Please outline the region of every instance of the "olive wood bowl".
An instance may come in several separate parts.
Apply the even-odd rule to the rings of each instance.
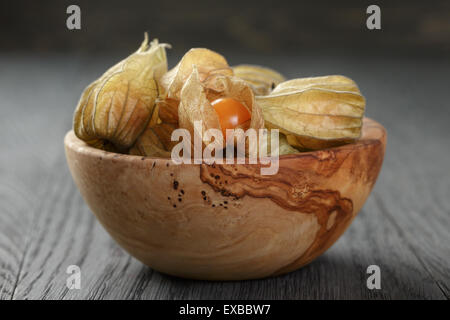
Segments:
[[[361,138],[354,143],[323,150],[280,156],[278,173],[270,176],[260,175],[260,164],[254,165],[245,164],[227,165],[187,164],[177,165],[169,159],[117,154],[93,148],[77,138],[71,130],[65,137],[65,148],[67,160],[73,178],[87,204],[111,236],[130,254],[154,269],[167,274],[188,278],[211,280],[234,280],[260,278],[282,274],[295,270],[309,263],[324,252],[341,236],[360,210],[374,185],[382,165],[386,141],[386,132],[382,125],[365,117]]]

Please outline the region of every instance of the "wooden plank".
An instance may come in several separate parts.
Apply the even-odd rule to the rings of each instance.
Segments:
[[[445,96],[445,80],[450,68],[448,64],[420,64],[377,59],[370,67],[362,60],[333,59],[325,61],[319,57],[306,57],[301,61],[285,59],[277,68],[291,76],[302,70],[302,74],[348,73],[359,82],[369,102],[368,113],[388,127],[388,148],[382,173],[371,197],[348,231],[328,252],[313,263],[293,273],[271,279],[237,282],[208,282],[179,279],[155,272],[134,259],[116,245],[91,214],[72,182],[63,154],[62,137],[70,126],[72,110],[84,85],[111,61],[96,63],[86,67],[83,60],[44,60],[36,64],[36,60],[18,60],[12,64],[1,63],[0,92],[3,103],[0,112],[0,134],[2,151],[0,159],[0,299],[273,299],[406,299],[449,299],[450,251],[449,219],[450,213],[450,170],[445,170],[450,153],[446,146],[448,135],[448,117],[440,112]],[[368,290],[366,286],[366,268],[373,263],[379,265],[382,273],[382,290]],[[67,267],[73,264],[80,266],[82,274],[81,290],[70,290],[66,287]],[[427,84],[435,90],[433,103],[422,97],[421,82],[409,82],[411,74],[402,72],[414,66],[413,77],[430,79]],[[238,62],[252,61],[253,57],[235,56],[231,60]],[[275,66],[273,58],[263,58],[256,62]],[[434,124],[423,129],[423,118]],[[384,68],[391,70],[391,76],[387,80]],[[31,92],[22,93],[18,88],[29,88]],[[74,85],[73,78],[82,79]]]
[[[0,81],[0,93],[2,104],[0,111],[0,134],[1,138],[0,169],[0,268],[0,299],[8,299],[12,297],[22,265],[24,255],[28,247],[28,236],[32,229],[35,209],[39,204],[40,200],[45,194],[45,190],[41,187],[48,179],[44,173],[51,165],[51,160],[58,155],[57,148],[51,144],[42,145],[42,139],[46,139],[41,133],[43,128],[49,128],[51,121],[48,116],[48,108],[46,107],[44,112],[39,112],[38,108],[27,108],[23,105],[30,102],[30,95],[21,95],[21,90],[35,79],[31,78],[28,84],[24,72],[27,67],[17,64],[7,65],[3,62],[1,66],[2,71]],[[47,83],[43,83],[43,88],[48,89]],[[39,100],[39,95],[33,93],[35,98]],[[40,89],[38,85],[35,89]]]
[[[422,134],[411,136],[422,151],[418,152],[411,148],[398,148],[390,160],[391,164],[384,173],[386,177],[385,181],[389,188],[381,188],[373,194],[379,208],[385,218],[389,220],[402,240],[423,267],[426,278],[437,286],[446,299],[450,299],[450,232],[449,228],[450,208],[448,198],[445,194],[450,194],[450,171],[443,169],[447,165],[445,160],[450,158],[450,149],[440,147],[446,144],[445,136],[421,136],[424,131],[418,131]]]
[[[50,173],[53,172],[56,159],[62,157],[62,135],[71,125],[71,110],[79,97],[77,92],[72,93],[73,88],[79,91],[84,87],[84,83],[74,83],[73,79],[79,79],[79,59],[71,59],[70,63],[58,56],[36,59],[3,55],[0,61],[0,95],[1,99],[0,118],[0,144],[1,148],[0,161],[0,299],[10,299],[14,294],[20,274],[24,272],[23,265],[26,253],[30,245],[30,236],[35,230],[35,222],[43,209],[42,200],[46,198],[47,188],[51,181]]]
[[[378,94],[373,93],[381,106],[391,106],[378,109],[375,108],[378,117],[383,117],[389,133],[385,164],[382,175],[383,187],[377,189],[374,196],[384,217],[390,221],[405,244],[423,267],[425,278],[433,282],[440,290],[443,297],[449,299],[450,295],[450,202],[448,196],[450,192],[450,170],[448,170],[448,160],[450,156],[448,145],[450,115],[447,110],[448,83],[445,79],[450,71],[448,62],[423,61],[412,68],[407,66],[412,62],[402,61],[396,66],[388,65],[393,75],[383,82],[378,79]],[[420,79],[427,79],[428,85],[422,88]],[[389,92],[389,94],[379,94],[379,92]]]
[[[406,298],[444,298],[432,280],[424,272],[416,258],[406,246],[397,233],[395,227],[386,219],[383,223],[379,223],[381,214],[374,198],[369,201],[365,209],[341,240],[326,254],[310,265],[296,272],[275,278],[242,282],[206,282],[178,279],[155,272],[131,258],[113,243],[85,207],[84,203],[72,184],[67,182],[67,177],[61,176],[53,190],[52,200],[57,193],[59,199],[41,220],[47,225],[39,227],[40,233],[33,237],[32,244],[23,267],[27,271],[24,277],[20,279],[15,298],[42,299],[182,299],[233,299],[237,298],[250,299],[354,299],[375,298],[379,299]],[[366,268],[372,264],[380,265],[382,272],[382,291],[369,291],[366,286]],[[82,290],[67,290],[65,283],[67,276],[65,269],[72,264],[79,265],[82,271]],[[389,234],[389,237],[379,237],[380,234]]]

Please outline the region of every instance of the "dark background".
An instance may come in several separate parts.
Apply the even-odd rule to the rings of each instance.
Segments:
[[[232,51],[263,54],[295,54],[306,52],[361,54],[449,56],[450,50],[450,2],[445,0],[431,1],[334,1],[330,0],[296,1],[261,0],[255,1],[157,1],[149,0],[105,1],[20,1],[2,1],[0,13],[0,27],[1,51],[55,52],[95,52],[112,51],[127,52],[137,47],[142,39],[144,31],[148,31],[151,36],[172,44],[175,52],[183,52],[192,47],[206,47],[226,53]],[[366,28],[366,7],[371,4],[378,4],[382,10],[382,30],[372,32]],[[71,4],[79,4],[82,14],[82,30],[71,31],[66,28],[66,7]]]

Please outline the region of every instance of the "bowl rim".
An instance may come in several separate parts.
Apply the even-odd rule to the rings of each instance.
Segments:
[[[334,147],[327,148],[284,155],[279,156],[279,161],[283,160],[301,158],[307,156],[320,156],[323,152],[332,151],[336,152],[343,150],[354,149],[384,142],[386,135],[386,129],[379,122],[364,116],[362,130],[360,138],[353,142]],[[172,162],[172,158],[166,158],[160,157],[135,155],[112,152],[96,148],[88,144],[76,136],[73,129],[71,129],[65,134],[64,141],[64,147],[70,149],[78,153],[88,155],[93,157],[110,158],[125,160],[127,159],[132,160],[142,160],[146,159],[156,161],[168,161]],[[192,163],[191,165],[200,165]]]

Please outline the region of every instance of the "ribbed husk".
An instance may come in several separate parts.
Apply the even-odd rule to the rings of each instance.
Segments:
[[[82,94],[74,115],[74,131],[79,138],[94,146],[106,149],[123,151],[132,146],[138,137],[145,128],[155,109],[155,102],[159,93],[157,81],[167,72],[167,62],[165,48],[169,45],[159,44],[157,39],[153,40],[149,45],[146,33],[145,39],[137,51],[108,70],[102,76],[87,87]]]
[[[129,153],[134,155],[149,156],[159,157],[170,158],[171,154],[171,150],[175,144],[171,140],[171,132],[177,128],[175,125],[167,123],[161,123],[154,126],[150,126],[140,135],[135,144],[130,150]]]
[[[244,130],[250,128],[257,129],[264,128],[264,121],[260,107],[256,104],[253,92],[249,85],[244,81],[235,77],[222,75],[216,75],[203,82],[200,79],[200,74],[194,66],[193,71],[185,83],[182,89],[180,103],[178,111],[179,121],[179,127],[188,129],[191,133],[192,138],[196,134],[201,134],[201,132],[194,132],[194,122],[202,120],[202,133],[209,129],[215,129],[222,130],[218,116],[210,102],[221,97],[227,97],[235,99],[241,102],[249,111],[251,115],[250,121],[239,127]],[[206,145],[209,142],[203,133],[203,141]],[[223,143],[225,147],[226,142],[224,137]]]
[[[285,77],[276,71],[269,68],[255,65],[242,64],[242,65],[233,66],[232,68],[235,76],[239,77],[248,83],[251,87],[255,95],[266,95],[270,93],[277,85],[286,80]]]
[[[255,97],[263,112],[267,128],[276,128],[286,135],[288,141],[291,145],[301,149],[320,149],[351,142],[360,137],[363,117],[365,108],[365,100],[354,81],[341,75],[290,80],[279,84],[269,95]]]
[[[194,94],[189,94],[186,92],[194,90],[208,91],[207,84],[214,78],[218,76],[230,76],[234,73],[223,56],[211,50],[202,48],[193,48],[186,53],[175,67],[162,76],[159,82],[161,90],[160,95],[156,103],[158,115],[157,123],[150,124],[139,138],[132,150],[133,154],[137,154],[147,156],[170,156],[170,151],[176,143],[170,141],[170,136],[174,129],[179,128],[188,128],[193,130],[189,124],[185,121],[186,117],[179,121],[180,111],[180,100],[182,100],[182,90],[185,85],[192,85],[189,79],[195,69],[197,75],[198,87],[194,86],[190,89],[185,91],[184,100],[185,106],[190,105],[195,103],[199,97]],[[214,109],[209,105],[209,109],[201,113],[201,117],[197,115],[190,120],[204,120],[208,118],[203,124],[209,128],[216,128],[221,125],[213,123],[212,112],[217,119]],[[206,107],[206,103],[200,104],[197,103],[191,112],[201,108]],[[184,115],[184,110],[180,112]]]
[[[278,149],[279,147],[278,153],[280,156],[283,155],[299,153],[299,150],[298,150],[289,144],[286,137],[283,133],[279,133],[279,144]],[[267,147],[263,150],[267,150],[267,155],[271,156],[272,152],[271,139],[271,134],[269,129],[268,132],[266,143]],[[259,147],[265,147],[260,145]]]
[[[203,48],[192,48],[182,58],[179,63],[161,78],[161,86],[163,89],[163,97],[173,99],[179,101],[181,91],[186,81],[193,71],[194,65],[197,69],[199,81],[203,81],[211,76],[218,75],[233,75],[233,71],[229,66],[225,58],[221,55],[211,50]]]

